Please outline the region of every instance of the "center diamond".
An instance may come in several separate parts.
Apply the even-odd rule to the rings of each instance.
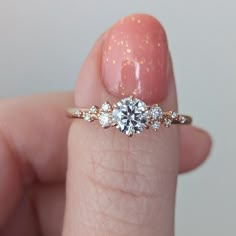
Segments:
[[[138,99],[137,98],[129,97],[130,98],[125,98],[118,102],[115,106],[113,110],[112,117],[113,115],[113,120],[116,124],[116,127],[122,132],[129,136],[132,136],[133,134],[142,132],[147,125],[147,107],[145,103]]]

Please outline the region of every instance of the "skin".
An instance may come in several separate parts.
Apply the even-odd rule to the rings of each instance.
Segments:
[[[130,139],[114,129],[103,130],[98,124],[77,121],[73,121],[65,117],[65,111],[67,107],[76,106],[88,107],[92,104],[101,104],[106,100],[113,102],[119,100],[119,94],[110,93],[109,89],[101,79],[102,72],[100,67],[104,43],[109,32],[109,29],[96,43],[87,58],[82,68],[74,94],[71,92],[53,93],[13,99],[1,99],[0,104],[0,236],[62,235],[67,236],[78,235],[82,236],[99,235],[156,235],[173,236],[176,181],[178,173],[185,173],[196,168],[205,161],[209,153],[212,141],[206,131],[192,126],[175,127],[161,130],[156,133],[151,130]],[[158,87],[168,86],[166,95],[161,97],[158,101],[163,109],[177,108],[177,101],[172,68],[168,83],[157,80]],[[86,93],[89,88],[90,96]]]

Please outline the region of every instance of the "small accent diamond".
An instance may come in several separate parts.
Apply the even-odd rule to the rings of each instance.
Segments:
[[[108,127],[110,126],[111,122],[111,118],[109,113],[106,113],[102,112],[99,116],[99,122],[102,126],[103,128]]]
[[[85,112],[83,117],[85,121],[90,121],[88,122],[93,121],[93,118],[91,114],[86,112],[86,114]]]
[[[74,115],[79,118],[80,117],[82,116],[82,112],[80,110],[76,110],[78,111],[75,111]]]
[[[111,105],[107,102],[106,102],[103,104],[102,105],[101,109],[102,107],[102,111],[107,112],[109,112],[111,109]]]
[[[161,124],[159,121],[155,121],[154,123],[153,121],[152,127],[154,130],[155,131],[156,131],[160,128]]]
[[[176,112],[171,112],[171,117],[172,119],[176,119],[178,116]]]
[[[185,123],[186,122],[186,118],[183,116],[181,116],[180,121],[181,123]]]
[[[170,119],[166,118],[165,120],[164,118],[164,123],[167,128],[169,128],[171,126],[172,122]]]
[[[156,104],[152,106],[150,110],[151,117],[155,120],[162,118],[162,113],[163,115],[162,110],[159,106],[159,105]]]
[[[90,109],[90,113],[95,114],[98,112],[98,108],[96,106],[92,106]]]

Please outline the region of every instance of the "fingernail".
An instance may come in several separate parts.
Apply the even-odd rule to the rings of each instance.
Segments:
[[[104,85],[108,92],[117,97],[125,97],[133,95],[147,102],[160,102],[166,97],[168,89],[168,49],[166,35],[164,30],[160,23],[154,18],[151,15],[132,15],[124,18],[114,25],[108,34],[104,42],[103,48],[102,65],[102,77]]]

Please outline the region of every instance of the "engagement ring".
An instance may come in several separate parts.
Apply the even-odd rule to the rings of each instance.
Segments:
[[[91,122],[97,119],[103,128],[114,127],[118,129],[123,133],[131,137],[133,134],[137,134],[142,132],[146,129],[150,127],[156,132],[163,124],[166,128],[177,124],[184,125],[191,124],[192,120],[191,116],[181,115],[174,111],[162,111],[161,107],[157,104],[147,105],[139,99],[132,96],[127,98],[122,99],[115,104],[110,104],[109,102],[105,102],[101,107],[93,106],[89,109],[81,108],[68,108],[68,116],[72,118],[79,118]]]

